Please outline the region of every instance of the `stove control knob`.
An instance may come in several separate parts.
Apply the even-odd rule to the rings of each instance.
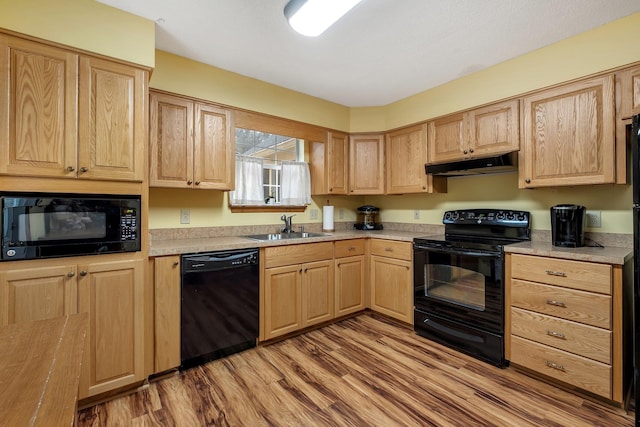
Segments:
[[[505,219],[505,213],[502,211],[501,211],[497,213],[496,218],[496,219],[501,220]]]
[[[521,221],[525,221],[526,219],[526,215],[524,213],[520,213],[519,215],[518,213],[518,220]]]
[[[457,221],[459,218],[459,212],[457,211],[453,211],[451,217],[452,215],[452,220]]]
[[[508,212],[506,216],[507,220],[515,220],[516,216],[515,218],[515,213],[513,212]]]
[[[450,220],[451,218],[451,213],[452,212],[449,211],[445,212],[444,219],[446,220]]]

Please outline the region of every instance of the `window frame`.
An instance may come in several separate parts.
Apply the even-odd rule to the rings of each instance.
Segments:
[[[250,129],[273,134],[288,136],[302,140],[302,159],[308,162],[310,145],[311,141],[326,141],[328,133],[328,129],[306,123],[263,114],[245,110],[237,110],[235,114],[235,122],[233,127],[234,133],[234,144],[235,142],[235,128]],[[228,203],[229,209],[233,213],[281,212],[292,212],[297,213],[306,211],[308,205],[270,205],[266,204],[260,205],[232,205],[228,196]]]

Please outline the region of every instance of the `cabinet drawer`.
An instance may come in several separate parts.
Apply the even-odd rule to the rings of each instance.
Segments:
[[[404,242],[378,239],[372,239],[370,242],[371,255],[375,255],[411,261],[412,259],[412,244],[408,242]]]
[[[528,310],[607,329],[611,329],[611,297],[604,295],[523,281],[513,279],[511,283],[511,305]]]
[[[356,239],[352,240],[344,240],[335,242],[335,258],[340,258],[358,255],[363,255],[365,252],[365,241],[362,239]]]
[[[610,366],[602,363],[559,350],[515,336],[511,336],[511,362],[563,382],[567,383],[608,399],[612,397],[612,389],[611,385],[612,371]]]
[[[511,333],[520,337],[541,343],[607,364],[611,364],[611,332],[606,330],[516,308],[511,308]]]
[[[543,257],[514,254],[511,257],[511,277],[516,278],[588,291],[611,295],[612,266],[610,265]]]
[[[324,242],[320,243],[314,243],[294,245],[286,245],[270,247],[265,248],[265,263],[264,268],[268,268],[324,260],[333,259],[333,242]]]

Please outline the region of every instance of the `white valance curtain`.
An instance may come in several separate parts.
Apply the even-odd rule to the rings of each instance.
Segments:
[[[248,156],[236,155],[235,191],[230,192],[230,202],[234,205],[255,205],[264,204],[263,171],[263,159]]]
[[[286,161],[281,161],[281,204],[286,205],[306,205],[311,203],[310,186],[310,174],[308,164],[304,162]]]

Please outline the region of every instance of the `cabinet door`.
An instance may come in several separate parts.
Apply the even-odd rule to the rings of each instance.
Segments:
[[[466,144],[466,140],[464,132],[464,117],[463,113],[459,113],[441,118],[428,122],[428,163],[435,164],[464,158],[463,149]]]
[[[468,125],[469,141],[467,149],[469,154],[474,157],[479,157],[516,151],[519,149],[519,105],[518,100],[512,100],[473,110],[468,113]]]
[[[0,69],[0,155],[0,174],[7,174],[24,176],[63,177],[75,178],[76,158],[76,150],[78,131],[76,120],[77,102],[77,90],[78,56],[64,50],[8,36],[0,36],[0,52],[2,65]]]
[[[162,372],[179,366],[181,362],[180,345],[180,333],[181,321],[180,317],[181,295],[180,255],[155,258],[154,263],[155,316],[155,372]]]
[[[144,303],[143,299],[144,287],[143,260],[129,260],[95,263],[78,266],[78,299],[79,311],[89,313],[89,328],[87,333],[82,375],[80,380],[79,393],[81,399],[137,382],[144,378],[144,356],[143,352],[144,336]]]
[[[309,326],[333,319],[334,315],[334,279],[333,260],[322,261],[305,264],[302,267],[302,327]]]
[[[539,92],[523,98],[523,146],[520,153],[519,186],[525,188],[548,186],[615,183],[615,123],[613,77],[609,75],[584,80],[567,85]]]
[[[413,282],[411,261],[402,260],[371,255],[371,308],[374,310],[407,323],[413,324]]]
[[[329,132],[328,136],[326,166],[327,174],[327,188],[329,194],[348,194],[349,143],[347,134]]]
[[[435,178],[425,173],[425,164],[427,160],[427,136],[426,123],[390,133],[386,135],[385,150],[386,176],[386,194],[401,194],[427,192],[441,192],[446,191],[446,178]]]
[[[264,288],[265,308],[263,312],[265,332],[265,340],[292,332],[302,327],[302,315],[301,310],[302,302],[301,281],[302,267],[299,265],[288,266],[271,268],[265,269]]]
[[[193,183],[193,128],[194,106],[193,102],[182,98],[160,93],[150,93],[150,186],[157,187],[191,188]]]
[[[206,104],[195,104],[195,129],[193,179],[195,188],[226,190],[233,190],[235,183],[235,141],[231,111]]]
[[[365,278],[365,262],[364,255],[349,257],[335,260],[335,317],[342,316],[363,310],[365,306],[364,282]]]
[[[349,145],[349,180],[350,194],[384,194],[384,139],[383,135],[351,135]]]
[[[37,267],[0,272],[0,325],[4,325],[60,317],[78,312],[77,307],[77,290],[76,267],[63,265],[52,267]]]
[[[141,181],[145,175],[145,162],[148,131],[147,71],[122,64],[91,57],[80,57],[80,81],[78,114],[79,132],[78,157],[78,178]]]

